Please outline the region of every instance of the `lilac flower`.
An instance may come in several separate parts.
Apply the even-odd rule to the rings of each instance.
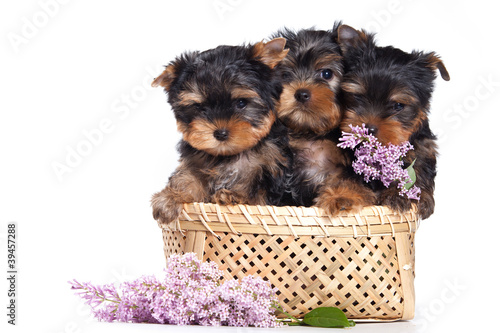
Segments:
[[[374,144],[378,143],[378,139],[368,132],[368,128],[365,127],[365,124],[362,124],[362,127],[349,125],[351,132],[342,132],[342,137],[338,140],[342,142],[338,144],[338,146],[345,149],[348,148],[354,150],[357,145],[365,141]]]
[[[354,171],[358,174],[363,175],[364,181],[369,182],[373,180],[380,180],[385,187],[389,187],[392,182],[397,181],[400,190],[399,195],[406,196],[410,199],[419,200],[421,189],[413,185],[409,189],[407,184],[411,184],[412,180],[408,173],[408,169],[403,169],[404,164],[403,159],[410,150],[414,149],[412,145],[407,141],[398,146],[394,145],[390,143],[385,146],[380,143],[376,137],[368,133],[368,130],[363,123],[362,127],[349,125],[351,132],[342,132],[342,136],[339,140],[338,146],[344,149],[348,148],[354,150],[355,159],[352,164]]]
[[[416,186],[413,186],[408,190],[404,188],[400,190],[410,199],[412,199],[419,200],[420,198],[421,189],[420,188]]]
[[[271,288],[271,284],[257,277],[250,276],[243,278],[240,282],[236,280],[230,280],[220,284],[223,275],[214,262],[201,262],[194,253],[188,253],[184,255],[173,255],[168,258],[163,281],[151,276],[145,276],[130,282],[123,283],[117,288],[113,285],[95,286],[89,283],[81,283],[75,280],[71,281],[72,289],[77,290],[77,294],[89,304],[95,317],[103,321],[142,322],[184,325],[190,325],[195,324],[217,326],[224,325],[235,326],[280,327],[281,323],[277,321],[274,315],[274,307],[277,303],[276,289]]]

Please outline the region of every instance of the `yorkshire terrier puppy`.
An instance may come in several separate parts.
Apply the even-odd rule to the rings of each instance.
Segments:
[[[276,68],[276,75],[280,77],[283,87],[278,108],[278,117],[290,130],[290,146],[293,153],[292,179],[291,186],[294,205],[307,206],[316,205],[324,209],[330,214],[335,215],[341,210],[360,210],[356,202],[341,200],[346,197],[347,186],[342,186],[343,192],[338,192],[339,176],[346,167],[347,162],[344,151],[337,147],[340,132],[339,127],[342,117],[342,110],[339,104],[338,95],[343,74],[341,50],[337,42],[337,29],[341,22],[336,22],[331,31],[307,29],[296,32],[286,29],[279,31],[273,37],[283,37],[287,40],[286,47],[290,50],[287,56]],[[368,196],[372,192],[353,181],[350,198],[360,195]]]
[[[203,52],[185,53],[171,62],[160,76],[153,81],[152,85],[164,87],[177,122],[177,126],[183,137],[178,147],[180,154],[180,164],[170,178],[166,188],[152,196],[153,217],[161,223],[175,222],[182,210],[182,204],[186,202],[214,202],[220,204],[277,204],[285,191],[287,168],[292,155],[288,152],[286,128],[277,119],[275,107],[282,89],[281,84],[274,78],[273,69],[287,54],[284,38],[277,38],[266,43],[262,42],[248,46],[222,46]]]
[[[433,197],[437,150],[436,139],[429,126],[428,113],[436,76],[435,71],[439,70],[442,78],[448,82],[450,77],[441,59],[433,52],[427,53],[415,51],[408,53],[391,46],[383,47],[376,46],[373,35],[362,31],[358,31],[347,25],[341,25],[338,30],[338,40],[343,52],[345,73],[341,87],[345,111],[341,126],[342,131],[350,132],[349,124],[361,126],[363,123],[382,144],[392,143],[398,145],[408,140],[414,147],[404,159],[405,168],[415,160],[416,186],[421,188],[421,195],[417,205],[419,215],[424,219],[433,214],[435,202]],[[394,182],[388,189],[379,182],[371,182],[370,186],[377,195],[377,203],[391,207],[395,211],[403,212],[411,208],[412,201],[399,195],[399,190]]]

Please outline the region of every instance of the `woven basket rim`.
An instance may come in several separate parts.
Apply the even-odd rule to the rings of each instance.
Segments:
[[[220,205],[213,203],[184,203],[180,218],[172,224],[159,224],[160,228],[175,231],[206,231],[218,237],[216,233],[225,232],[236,234],[292,235],[296,238],[301,236],[344,237],[350,237],[392,235],[399,233],[415,232],[418,228],[420,221],[414,204],[409,211],[402,213],[395,212],[386,206],[365,206],[360,213],[353,213],[343,212],[337,216],[329,216],[323,209],[316,207],[242,205]]]

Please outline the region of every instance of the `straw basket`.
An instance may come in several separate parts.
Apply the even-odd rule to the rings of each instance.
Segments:
[[[162,225],[165,256],[175,253],[196,252],[201,259],[216,262],[224,272],[224,279],[242,278],[247,275],[257,275],[271,282],[278,290],[278,297],[283,308],[293,315],[299,317],[319,306],[335,306],[343,310],[349,318],[371,320],[408,320],[414,317],[414,271],[415,267],[414,236],[418,222],[414,209],[406,214],[398,214],[383,206],[366,206],[360,214],[346,214],[336,217],[329,216],[316,207],[286,207],[241,205],[233,206],[223,206],[207,203],[185,204],[179,221],[171,226]]]

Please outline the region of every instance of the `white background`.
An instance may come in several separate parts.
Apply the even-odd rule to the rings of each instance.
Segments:
[[[399,0],[359,1],[268,1],[231,0],[183,1],[85,1],[27,0],[0,4],[1,37],[0,193],[0,327],[7,327],[9,332],[129,332],[171,330],[160,325],[101,323],[90,317],[88,309],[71,291],[66,281],[74,278],[97,283],[119,282],[146,274],[161,274],[164,263],[161,232],[151,215],[149,197],[163,187],[177,163],[176,142],[180,139],[163,91],[149,88],[153,77],[161,72],[161,67],[185,50],[208,49],[218,45],[260,41],[280,27],[329,29],[337,18],[355,27],[377,32],[380,45],[394,45],[406,51],[416,49],[438,52],[451,74],[450,83],[437,78],[432,107],[431,126],[440,136],[435,215],[422,223],[417,235],[416,319],[410,322],[358,325],[353,331],[443,332],[457,329],[492,331],[498,308],[497,248],[500,220],[498,213],[498,139],[500,83],[498,34],[500,30],[498,11],[492,8],[489,1],[413,1]],[[6,242],[7,222],[18,222],[18,301],[17,326],[7,325]],[[263,332],[255,329],[214,328],[209,331]],[[59,176],[53,167],[58,163],[69,167]],[[78,159],[69,152],[79,149],[86,154]],[[182,328],[201,332],[207,328]]]

